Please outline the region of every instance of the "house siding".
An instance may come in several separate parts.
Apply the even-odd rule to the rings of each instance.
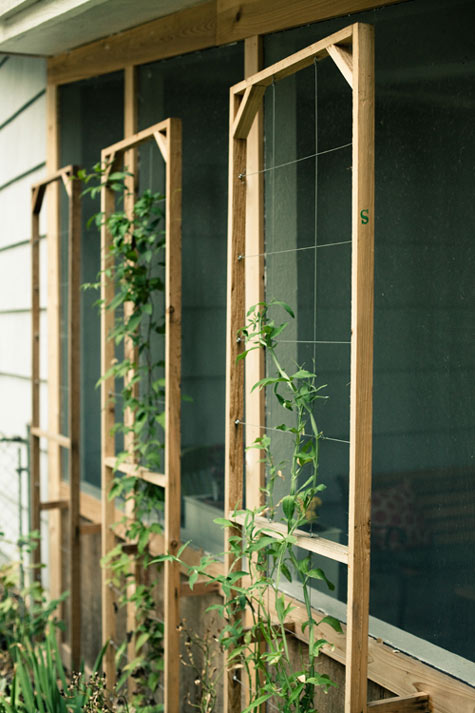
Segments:
[[[0,439],[19,437],[26,440],[31,411],[31,298],[30,219],[31,185],[45,176],[46,140],[46,61],[42,59],[0,55],[0,213],[1,217],[0,234],[0,398],[4,408],[0,409]],[[20,533],[19,511],[18,450],[21,449],[21,465],[25,466],[27,457],[26,444],[11,443],[7,440],[0,442],[0,488],[2,513],[2,528],[8,540],[15,540]],[[41,334],[45,337],[41,342],[41,383],[42,417],[45,424],[47,408],[46,309],[47,266],[46,261],[46,241],[42,239],[41,258]],[[25,471],[22,490],[23,530],[27,530],[28,516],[28,491]],[[15,545],[2,545],[0,554],[16,557]],[[42,468],[46,485],[47,454],[42,452]],[[45,235],[45,216],[41,216],[41,234]]]

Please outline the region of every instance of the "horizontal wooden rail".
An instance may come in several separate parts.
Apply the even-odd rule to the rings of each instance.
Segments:
[[[39,506],[41,511],[51,510],[56,509],[69,509],[69,500],[56,500],[54,501],[50,501],[40,502]]]
[[[44,430],[38,427],[31,427],[31,435],[40,438],[44,438],[50,441],[58,443],[61,447],[69,449],[71,446],[71,442],[69,437],[59,434],[53,433],[49,431]]]
[[[274,82],[285,78],[308,66],[312,65],[314,59],[322,58],[328,55],[328,47],[341,44],[351,44],[353,33],[353,26],[349,26],[319,41],[254,74],[248,79],[243,80],[232,87],[231,91],[235,94],[243,94],[250,86],[255,85],[269,86]]]
[[[85,535],[100,534],[101,532],[101,527],[102,527],[100,522],[98,523],[92,522],[90,523],[82,523],[80,526],[80,533]]]
[[[310,536],[302,530],[295,530],[292,534],[296,539],[295,546],[315,553],[344,564],[348,564],[348,550],[347,546],[316,535]],[[281,523],[270,522],[264,518],[255,516],[254,523],[264,530],[266,534],[277,539],[281,539],[288,534],[287,528],[285,524]],[[228,518],[233,522],[242,526],[245,521],[245,516],[241,515],[232,515]]]
[[[69,165],[58,170],[50,174],[44,179],[32,185],[32,189],[40,188],[45,187],[50,184],[58,180],[62,180],[64,176],[72,176],[74,173],[74,165]]]
[[[112,157],[119,153],[123,152],[129,149],[136,148],[141,144],[147,141],[151,138],[155,138],[154,134],[166,131],[168,126],[168,120],[165,120],[156,124],[129,137],[109,146],[102,151],[102,157]]]
[[[429,694],[425,693],[419,693],[405,697],[398,697],[386,699],[379,701],[368,703],[368,711],[372,713],[432,713],[432,707]]]
[[[104,461],[105,466],[119,472],[139,478],[154,485],[165,488],[167,484],[167,480],[166,475],[150,471],[133,463],[127,462],[119,462],[119,459],[115,457],[106,457]]]

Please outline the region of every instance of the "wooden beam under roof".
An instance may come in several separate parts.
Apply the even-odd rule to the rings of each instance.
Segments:
[[[237,41],[254,36],[282,30],[401,2],[405,0],[295,0],[291,3],[286,0],[212,0],[189,8],[57,55],[48,60],[48,83],[58,85],[120,70],[131,64],[139,65]]]

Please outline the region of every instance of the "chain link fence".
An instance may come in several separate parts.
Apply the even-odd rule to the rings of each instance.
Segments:
[[[28,439],[15,436],[9,436],[0,433],[0,530],[3,534],[0,540],[0,565],[8,561],[18,561],[21,557],[19,544],[24,536],[28,534],[29,528],[29,444]]]

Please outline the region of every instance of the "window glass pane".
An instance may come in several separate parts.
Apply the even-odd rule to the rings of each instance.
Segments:
[[[312,413],[321,436],[318,441],[319,463],[317,482],[326,486],[318,495],[313,513],[304,529],[342,544],[347,544],[347,514],[343,499],[349,464],[350,310],[351,264],[351,93],[345,81],[330,61],[310,67],[270,87],[265,98],[265,243],[266,301],[284,300],[296,314],[292,320],[279,305],[271,308],[271,316],[277,324],[286,321],[288,326],[277,338],[277,357],[288,375],[302,369],[316,373],[316,383],[322,397],[313,404]],[[275,502],[289,492],[292,463],[293,434],[273,431],[284,423],[287,427],[296,427],[296,414],[283,407],[268,388],[266,399],[266,422],[273,460],[278,465],[282,477],[275,481]],[[323,568],[336,588],[331,592],[323,585],[324,592],[346,602],[346,571],[342,565],[315,557],[312,566]],[[266,65],[275,58],[274,36],[266,42]],[[275,366],[267,359],[267,376],[276,376]],[[300,478],[300,485],[310,476],[309,468],[303,468]],[[305,440],[311,435],[311,423],[308,419]],[[281,386],[280,393],[285,397],[287,387]],[[321,584],[314,580],[315,589],[322,589]],[[301,597],[301,593],[294,587],[296,596]]]
[[[221,552],[223,548],[223,530],[212,521],[222,513],[224,493],[224,431],[227,203],[229,87],[243,78],[243,50],[242,43],[143,66],[140,70],[140,94],[139,115],[140,129],[169,117],[179,117],[182,121],[183,143],[182,249],[183,260],[182,369],[182,392],[187,399],[182,404],[182,453],[183,537],[211,551]],[[159,185],[158,166],[148,159],[144,166],[149,179]]]
[[[374,23],[376,35],[376,165],[375,328],[372,546],[371,614],[473,661],[472,629],[475,624],[475,567],[473,543],[475,536],[475,457],[473,387],[475,360],[472,319],[475,314],[473,164],[475,137],[472,129],[475,98],[473,27],[475,12],[472,2],[428,2],[421,0],[358,15],[351,19]],[[274,216],[281,232],[279,247],[295,248],[313,241],[312,212],[316,213],[316,241],[350,240],[351,155],[343,150],[318,157],[316,190],[309,160],[289,167],[287,183],[279,177],[273,194],[271,177],[266,178],[266,235],[271,234]],[[315,333],[332,340],[349,339],[349,253],[343,247],[317,250],[316,272],[309,255],[301,270],[295,252],[278,271],[275,258],[267,258],[267,286],[274,285],[271,296],[293,299],[298,308],[297,327],[292,337]],[[281,107],[275,135],[275,162],[293,159],[352,140],[346,100],[341,102],[341,77],[325,73],[326,59],[316,70],[317,81],[295,81]],[[322,409],[320,425],[326,433],[344,434],[341,424],[348,424],[348,400],[343,381],[349,369],[348,353],[332,345],[331,350],[317,349],[316,369],[328,387],[329,400]],[[347,513],[347,462],[335,451],[325,455],[322,448],[320,472],[328,488],[322,495],[321,517],[344,530]],[[348,17],[266,37],[266,65],[271,63],[348,24]],[[273,132],[272,111],[279,111],[278,84],[275,101],[266,98],[266,160],[272,161]],[[288,358],[307,363],[312,359],[298,346]],[[315,86],[318,100],[318,139],[315,143]],[[300,119],[300,106],[309,107],[309,122]]]
[[[89,170],[100,160],[101,149],[123,138],[123,72],[119,72],[62,86],[59,91],[59,124],[61,132],[61,165],[76,164]],[[87,483],[100,487],[101,444],[100,439],[100,390],[95,387],[100,375],[100,317],[95,303],[98,297],[94,289],[81,292],[81,479]],[[87,226],[89,218],[101,209],[99,196],[93,200],[88,196],[83,199],[82,208],[81,282],[95,282],[100,269],[100,236],[95,224]],[[62,368],[62,415],[66,414],[68,392],[65,342],[67,331],[62,328],[63,363]],[[61,216],[62,246],[65,247],[68,211],[66,202],[62,207]],[[61,270],[63,284],[62,295],[67,288],[66,281],[67,271],[66,250],[64,249]],[[65,323],[66,311],[62,308],[62,327]]]

